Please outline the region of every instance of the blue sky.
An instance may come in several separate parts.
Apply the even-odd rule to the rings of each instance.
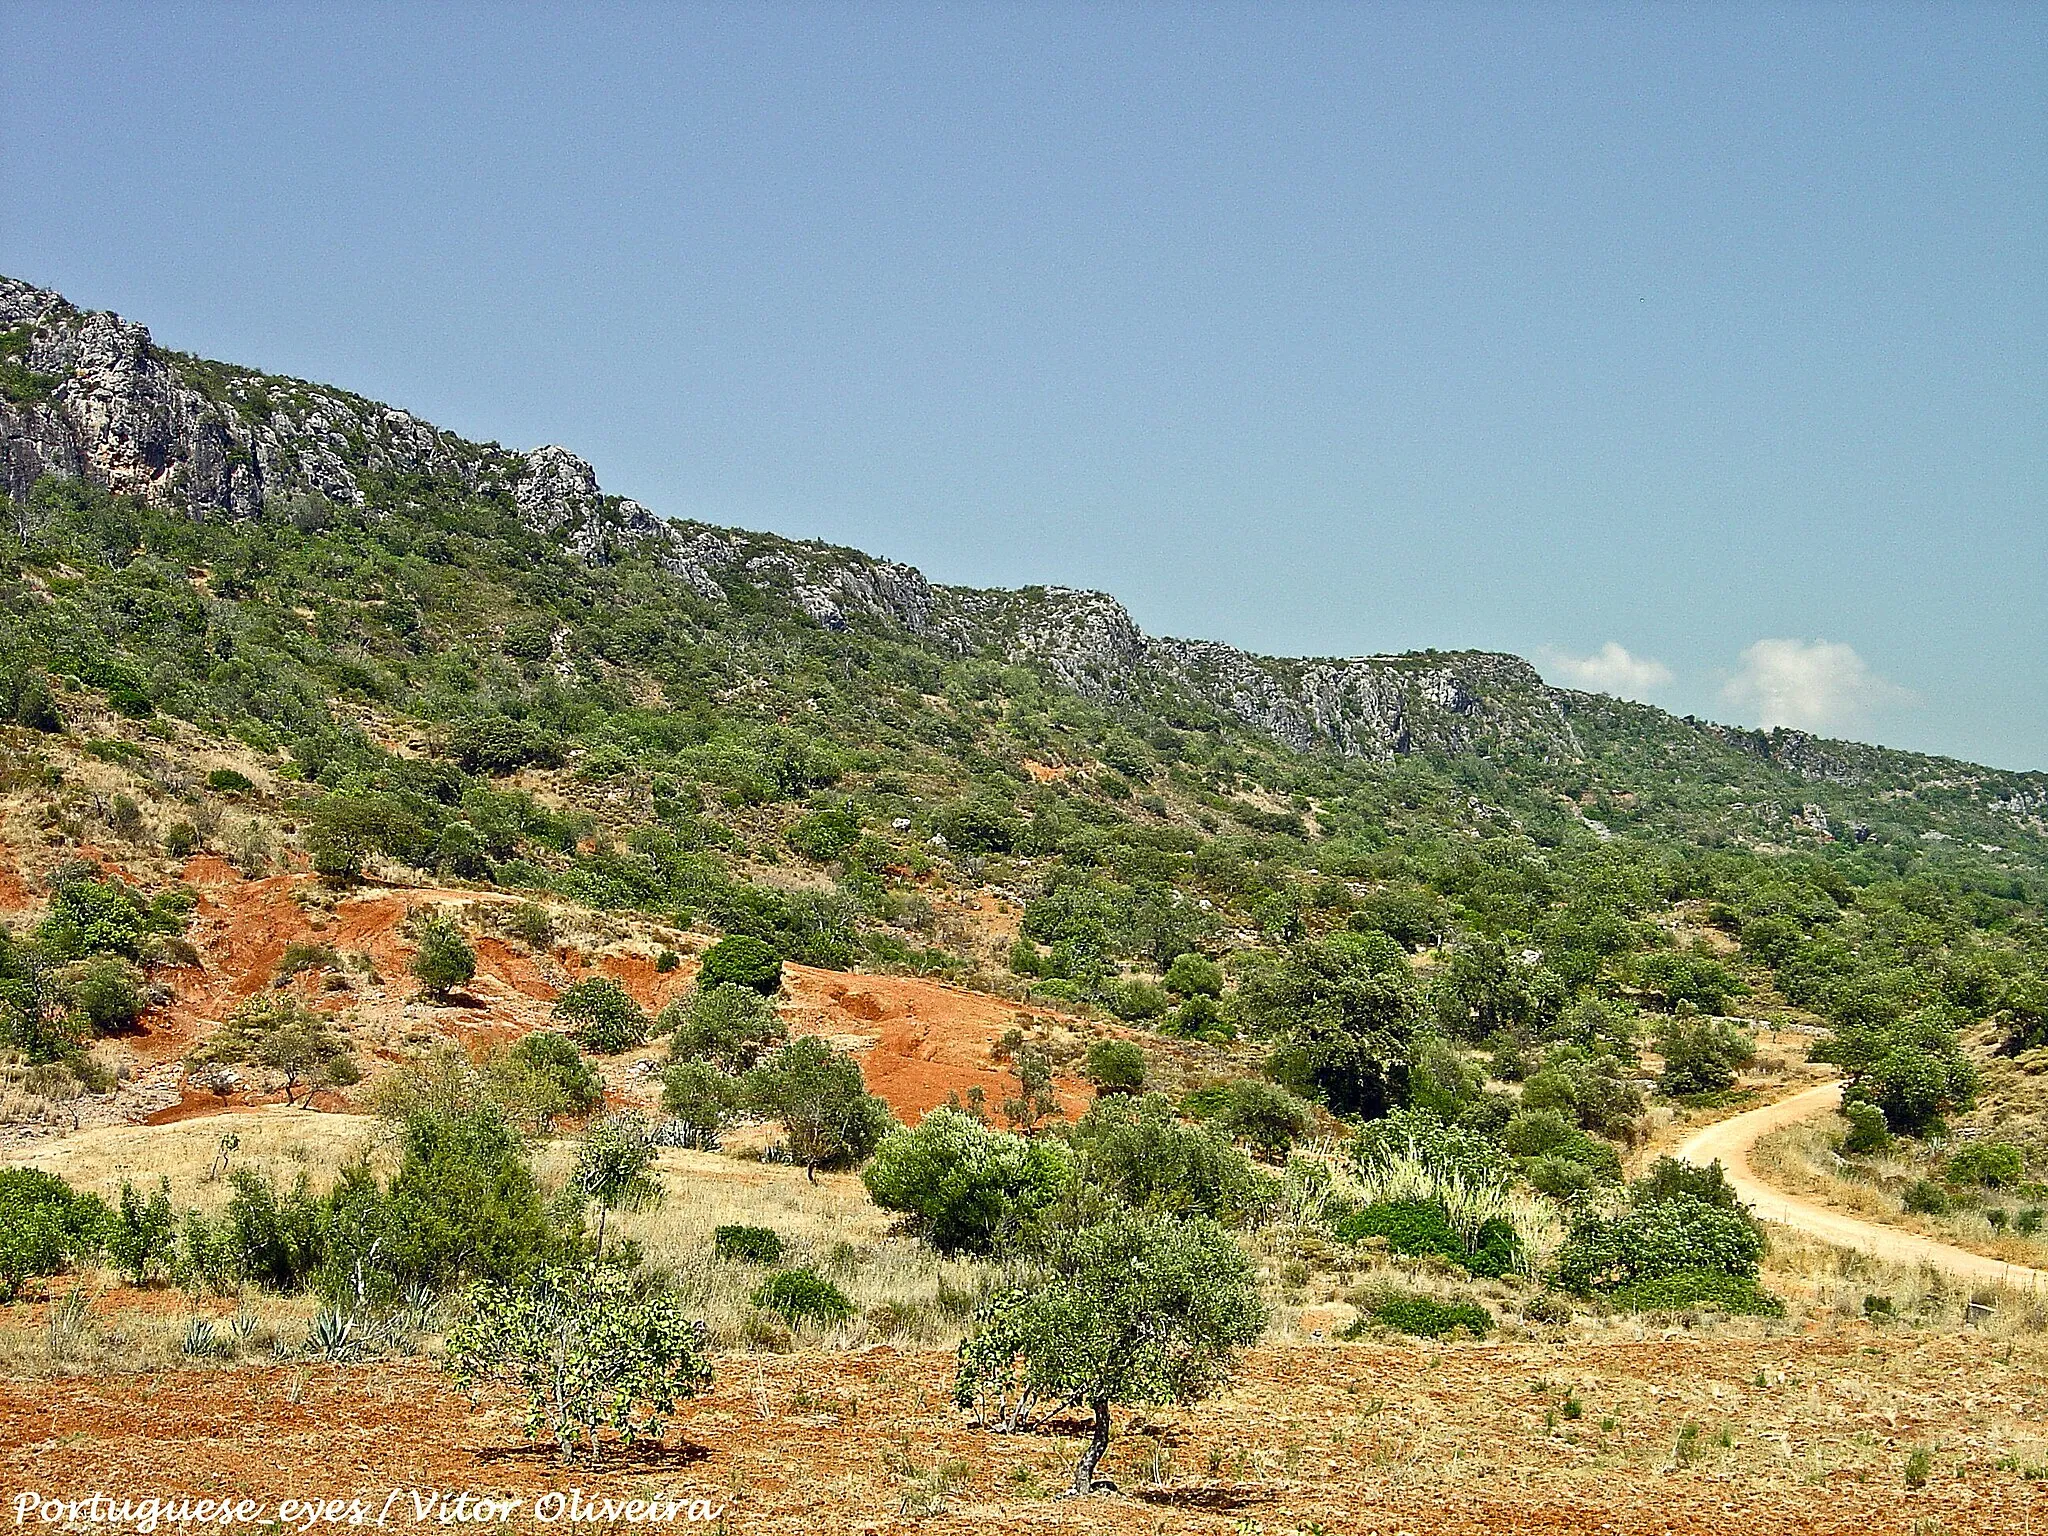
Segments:
[[[1147,628],[1298,655],[1483,646],[1530,655],[1548,674],[1725,720],[1789,723],[2017,767],[2048,767],[2048,20],[2040,6],[603,7],[46,5],[0,0],[6,30],[0,269],[145,321],[166,345],[357,388],[477,438],[567,444],[656,511],[849,543],[969,584],[1070,583],[1115,591]]]

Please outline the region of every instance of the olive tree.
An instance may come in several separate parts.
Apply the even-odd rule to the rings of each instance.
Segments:
[[[1184,1404],[1202,1399],[1229,1374],[1237,1351],[1256,1342],[1266,1322],[1249,1258],[1227,1233],[1207,1219],[1178,1220],[1127,1212],[1097,1225],[1057,1233],[1048,1240],[1044,1271],[1033,1283],[1001,1293],[981,1308],[976,1332],[961,1345],[957,1399],[997,1428],[1018,1429],[1045,1412],[1085,1405],[1092,1417],[1092,1430],[1076,1464],[1070,1493],[1083,1496],[1114,1485],[1095,1476],[1111,1437],[1111,1407],[1118,1404]]]
[[[815,1035],[795,1038],[745,1077],[745,1099],[757,1112],[782,1122],[791,1154],[815,1183],[817,1168],[860,1162],[870,1154],[893,1123],[885,1104],[867,1092],[859,1064]]]

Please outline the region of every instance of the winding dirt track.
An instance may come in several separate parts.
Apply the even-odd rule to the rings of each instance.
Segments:
[[[1753,1206],[1759,1218],[1799,1229],[1833,1244],[1865,1251],[1887,1262],[1904,1265],[1930,1265],[1975,1282],[2000,1283],[2022,1288],[2048,1288],[2048,1272],[1994,1259],[1897,1229],[1872,1223],[1782,1191],[1762,1180],[1749,1163],[1749,1151],[1763,1135],[1839,1107],[1842,1084],[1833,1080],[1696,1131],[1677,1148],[1676,1156],[1701,1167],[1718,1159],[1742,1198]]]

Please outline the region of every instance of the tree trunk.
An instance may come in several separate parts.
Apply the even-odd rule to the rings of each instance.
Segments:
[[[1106,1452],[1110,1437],[1109,1401],[1105,1398],[1099,1397],[1092,1400],[1093,1424],[1091,1435],[1076,1465],[1071,1496],[1087,1496],[1098,1490],[1115,1491],[1115,1485],[1107,1480],[1098,1481],[1095,1476],[1096,1468]]]

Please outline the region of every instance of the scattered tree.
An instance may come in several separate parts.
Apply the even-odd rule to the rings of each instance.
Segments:
[[[817,1169],[860,1162],[872,1152],[892,1123],[884,1102],[867,1093],[858,1063],[813,1035],[794,1039],[745,1078],[745,1099],[758,1112],[782,1123],[792,1157],[804,1167],[808,1178],[815,1182]]]
[[[1215,1224],[1125,1213],[1098,1225],[1055,1235],[1036,1283],[1002,1293],[981,1311],[976,1332],[960,1349],[959,1402],[1013,1426],[1034,1409],[1084,1405],[1092,1416],[1092,1430],[1076,1463],[1070,1491],[1079,1496],[1114,1487],[1095,1476],[1111,1436],[1111,1408],[1119,1404],[1182,1404],[1200,1400],[1227,1376],[1238,1350],[1255,1343],[1266,1321],[1250,1263],[1238,1245]]]
[[[622,1444],[660,1436],[679,1402],[704,1390],[713,1379],[704,1324],[687,1318],[671,1295],[645,1292],[628,1275],[603,1266],[571,1271],[548,1266],[520,1283],[481,1283],[470,1291],[466,1316],[449,1335],[444,1364],[466,1392],[482,1379],[500,1380],[527,1398],[529,1438],[553,1438],[566,1464],[580,1449],[595,1464],[607,1430]]]
[[[192,1064],[209,1069],[241,1064],[257,1067],[279,1078],[287,1106],[293,1103],[296,1092],[303,1087],[309,1096],[320,1088],[347,1086],[361,1080],[361,1069],[346,1039],[324,1018],[285,993],[254,997],[237,1009],[218,1033],[191,1055]]]

